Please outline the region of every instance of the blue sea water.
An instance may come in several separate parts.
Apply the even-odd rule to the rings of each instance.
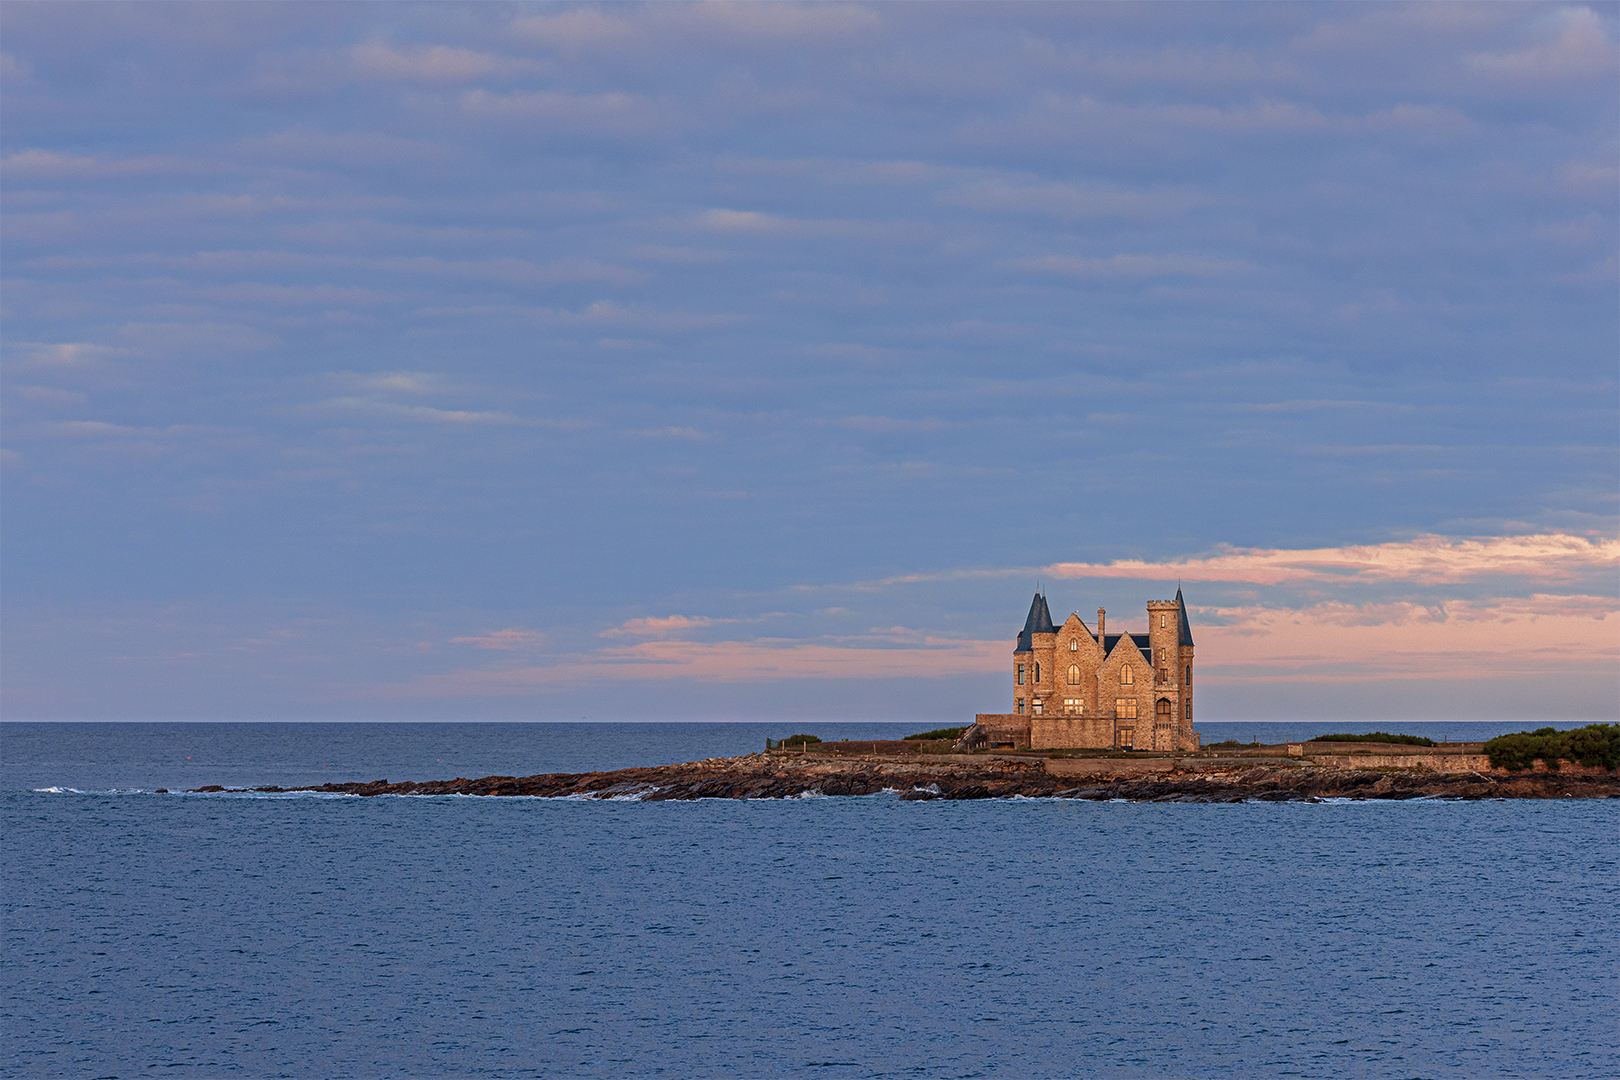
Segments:
[[[5,933],[0,1005],[0,1075],[8,1077],[760,1076],[893,1077],[1614,1077],[1620,1057],[1620,976],[1616,976],[1620,801],[1190,805],[1055,801],[901,802],[893,797],[655,803],[562,800],[149,794],[155,787],[509,774],[647,764],[742,752],[789,732],[758,725],[7,724],[0,727]],[[828,737],[893,737],[903,725],[796,725]],[[1250,735],[1236,724],[1205,739]]]

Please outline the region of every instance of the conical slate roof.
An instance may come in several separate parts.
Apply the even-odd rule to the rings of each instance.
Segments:
[[[1038,633],[1056,633],[1056,628],[1052,621],[1046,599],[1042,593],[1035,592],[1025,626],[1019,636],[1016,652],[1025,652],[1032,651],[1032,635]]]
[[[1181,590],[1178,585],[1175,601],[1179,610],[1179,631],[1180,645],[1188,647],[1194,646]]]

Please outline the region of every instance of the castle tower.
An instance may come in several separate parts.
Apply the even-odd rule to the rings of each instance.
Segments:
[[[1031,715],[1048,711],[1056,682],[1054,670],[1057,630],[1052,621],[1044,594],[1038,591],[1034,595],[1025,626],[1018,639],[1014,655],[1014,713]]]
[[[1180,699],[1178,678],[1180,613],[1174,600],[1156,600],[1147,602],[1149,658],[1152,669],[1152,696],[1148,710],[1138,722],[1139,745],[1145,744],[1156,750],[1179,750],[1177,734]],[[1140,733],[1148,716],[1152,716],[1151,741],[1141,740]]]
[[[1179,585],[1175,600],[1180,619],[1178,659],[1181,665],[1181,711],[1178,718],[1180,737],[1190,749],[1196,749],[1200,743],[1193,726],[1192,681],[1194,658],[1194,646],[1185,604]]]
[[[1193,749],[1197,746],[1192,730],[1190,702],[1191,692],[1192,639],[1179,586],[1174,600],[1148,602],[1149,634],[1153,671],[1154,727],[1153,745],[1156,749],[1175,750]]]

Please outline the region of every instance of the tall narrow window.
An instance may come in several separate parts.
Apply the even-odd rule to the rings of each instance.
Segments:
[[[1192,669],[1190,665],[1185,668],[1185,683],[1190,686],[1191,680]]]
[[[1167,616],[1161,613],[1161,629],[1167,627]]]
[[[1078,665],[1070,665],[1068,669],[1067,681],[1069,686],[1076,686],[1080,685],[1080,669]]]
[[[1016,711],[1019,715],[1024,713],[1024,701],[1020,697],[1016,702]]]
[[[1185,717],[1189,722],[1192,718],[1192,705],[1190,701],[1185,703]]]
[[[1041,665],[1037,662],[1034,667],[1034,681],[1037,685],[1041,680]]]
[[[1121,669],[1119,682],[1124,685],[1129,685],[1134,683],[1134,675],[1131,665],[1124,665]]]
[[[1016,678],[1016,685],[1023,685],[1024,681],[1025,669],[1024,665],[1017,665]]]
[[[1078,639],[1074,639],[1070,641],[1069,650],[1072,652],[1078,651]]]

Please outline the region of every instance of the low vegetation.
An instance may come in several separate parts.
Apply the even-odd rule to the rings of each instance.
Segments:
[[[1430,747],[1437,745],[1432,739],[1426,737],[1380,732],[1361,734],[1334,734],[1313,736],[1309,741],[1314,742],[1368,742],[1412,745]]]
[[[1537,758],[1544,760],[1550,770],[1559,770],[1561,760],[1574,761],[1586,766],[1600,766],[1610,769],[1620,768],[1620,724],[1592,724],[1581,728],[1561,731],[1551,727],[1499,736],[1486,742],[1484,748],[1492,766],[1517,771],[1532,767]]]
[[[1204,744],[1204,749],[1222,748],[1257,747],[1261,745],[1258,741],[1247,743],[1232,739],[1222,741]]]
[[[931,731],[907,735],[903,737],[903,741],[956,740],[967,730],[966,726],[936,729]]]
[[[809,734],[795,734],[782,741],[782,746],[797,746],[807,744],[818,744],[823,741],[816,736]]]

